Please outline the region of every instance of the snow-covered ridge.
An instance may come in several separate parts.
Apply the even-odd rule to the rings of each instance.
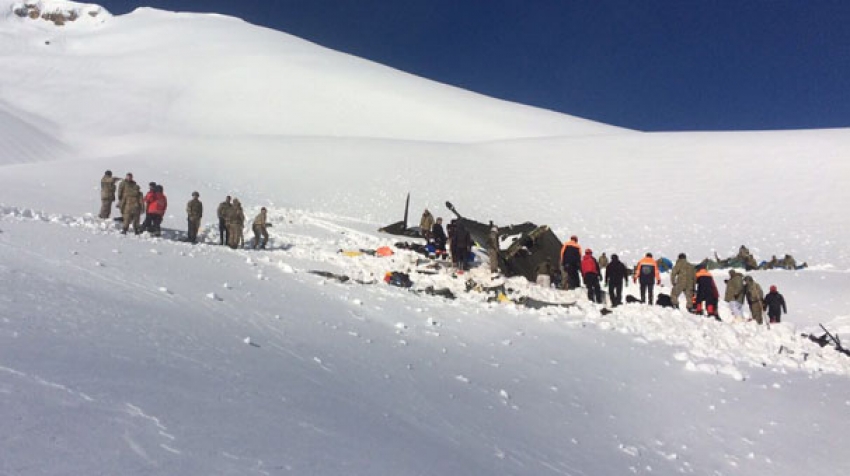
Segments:
[[[42,20],[52,23],[57,26],[63,26],[70,22],[87,22],[102,23],[112,15],[104,8],[94,4],[85,4],[63,0],[32,0],[24,2],[15,2],[10,5],[6,16],[13,16],[21,19]]]

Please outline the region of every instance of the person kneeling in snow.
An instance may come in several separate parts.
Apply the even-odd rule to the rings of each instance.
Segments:
[[[698,315],[702,315],[704,303],[706,308],[708,316],[719,320],[717,309],[719,294],[711,272],[707,270],[703,265],[697,266],[696,278],[695,307],[693,312]]]

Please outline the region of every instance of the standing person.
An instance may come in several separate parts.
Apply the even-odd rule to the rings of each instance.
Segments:
[[[438,217],[432,228],[432,237],[434,245],[437,251],[437,256],[442,255],[444,258],[446,251],[446,246],[448,239],[442,225],[443,222],[441,217]]]
[[[499,242],[498,238],[499,234],[499,228],[490,221],[490,228],[487,241],[490,270],[491,273],[499,273]]]
[[[752,317],[759,324],[763,324],[763,307],[764,295],[761,287],[751,276],[747,276],[744,278],[746,299],[749,306]]]
[[[122,213],[123,221],[122,235],[126,233],[132,223],[134,233],[138,235],[142,232],[140,228],[140,215],[143,204],[141,191],[138,185],[132,178],[132,174],[127,174],[127,178],[121,183],[119,195],[120,195],[119,206]]]
[[[618,306],[622,304],[622,295],[624,284],[628,286],[628,270],[624,264],[620,261],[617,254],[612,254],[610,263],[606,266],[605,283],[609,290],[609,295],[612,307]]]
[[[592,250],[587,248],[581,263],[581,269],[583,281],[588,291],[588,298],[591,302],[602,303],[602,292],[599,281],[600,269],[597,261],[592,254]]]
[[[187,204],[186,209],[188,225],[187,226],[187,241],[194,244],[197,243],[197,237],[201,223],[201,221],[203,214],[203,207],[202,203],[199,199],[199,193],[195,190],[192,194],[192,199]]]
[[[454,226],[452,227],[453,233],[450,237],[452,260],[454,267],[461,272],[466,270],[468,255],[471,249],[472,243],[472,238],[466,227],[459,222],[453,222]]]
[[[116,199],[116,182],[120,181],[120,178],[113,178],[112,171],[110,170],[106,170],[104,175],[101,180],[101,207],[99,215],[100,219],[106,219],[110,218],[112,204]]]
[[[254,234],[252,249],[256,249],[260,241],[260,236],[262,236],[262,242],[260,246],[261,249],[265,249],[268,240],[267,223],[267,209],[262,206],[260,213],[255,218],[252,225],[252,230]]]
[[[729,271],[730,278],[725,281],[726,287],[724,299],[728,304],[733,318],[742,319],[743,315],[742,306],[745,298],[743,278],[742,275],[734,270]]]
[[[118,205],[115,205],[121,210],[121,202],[124,198],[124,192],[127,188],[127,184],[131,182],[136,183],[133,179],[133,175],[131,172],[127,172],[127,175],[124,176],[124,181],[118,185]]]
[[[242,231],[245,219],[241,204],[238,199],[233,199],[232,203],[232,207],[228,210],[228,214],[226,219],[228,231],[228,246],[234,249],[238,248],[242,240]]]
[[[144,202],[145,217],[141,227],[142,231],[147,231],[152,232],[154,228],[153,223],[156,205],[156,199],[158,198],[157,185],[155,182],[149,182],[149,190],[145,195],[143,200]]]
[[[573,235],[568,242],[565,243],[561,249],[560,264],[566,277],[564,280],[564,289],[574,289],[580,287],[579,273],[581,266],[582,253],[581,252],[581,246],[579,245],[577,236]]]
[[[431,234],[434,223],[434,218],[430,211],[426,208],[423,212],[420,222],[419,229],[420,227],[420,232],[426,241],[430,242],[432,238],[432,234]]]
[[[654,285],[661,285],[660,275],[657,263],[653,258],[652,253],[646,253],[645,257],[640,260],[636,266],[633,280],[635,283],[640,282],[641,303],[645,303],[648,292],[650,304],[654,303]]]
[[[607,257],[605,252],[603,252],[598,259],[598,262],[600,269],[606,269],[609,263],[609,258]]]
[[[167,207],[167,198],[164,193],[164,187],[161,185],[156,185],[154,198],[152,203],[148,205],[146,221],[149,224],[147,230],[154,236],[161,237],[161,226]],[[144,224],[142,229],[145,229]]]
[[[676,262],[671,271],[671,279],[672,291],[670,296],[672,306],[678,309],[678,296],[683,293],[685,294],[687,311],[692,311],[696,273],[695,267],[687,261],[686,253],[680,253]]]
[[[781,320],[781,314],[783,313],[787,314],[787,307],[783,295],[778,292],[777,286],[771,285],[769,289],[769,293],[765,296],[764,301],[770,323],[779,323]]]
[[[219,204],[217,211],[217,215],[219,222],[219,227],[220,245],[224,245],[224,244],[229,242],[228,238],[228,234],[227,221],[226,219],[228,212],[232,207],[231,196],[227,196],[225,200]]]
[[[695,305],[694,313],[702,315],[703,303],[705,305],[708,316],[720,320],[718,315],[717,308],[719,294],[712,274],[701,264],[697,269],[695,277],[696,288]]]

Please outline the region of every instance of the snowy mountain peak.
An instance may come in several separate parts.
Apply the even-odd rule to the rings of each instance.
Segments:
[[[8,6],[7,17],[16,17],[25,20],[38,20],[50,22],[57,26],[63,26],[71,22],[92,23],[101,23],[112,15],[104,8],[94,4],[86,4],[63,0],[30,0],[25,2],[0,2],[0,6]]]

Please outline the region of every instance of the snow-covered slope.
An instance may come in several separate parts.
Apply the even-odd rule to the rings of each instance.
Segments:
[[[0,101],[64,125],[65,133],[79,135],[158,133],[212,135],[354,136],[443,141],[468,141],[560,135],[576,135],[621,132],[619,128],[489,98],[425,80],[392,69],[329,50],[279,32],[251,25],[234,18],[215,15],[181,14],[144,8],[120,17],[97,16],[101,22],[87,21],[58,27],[49,22],[10,15],[0,23],[0,57],[2,61]],[[20,5],[3,0],[0,9],[15,10]]]
[[[124,17],[69,2],[28,2],[50,11],[100,12],[82,22],[55,23],[11,15],[15,2],[0,2],[0,153],[0,474],[367,474],[371,475],[712,474],[749,475],[843,474],[850,463],[840,444],[850,421],[850,359],[801,337],[823,323],[843,336],[850,331],[850,253],[846,250],[850,131],[640,134],[487,98],[425,81],[230,18],[142,9]],[[410,251],[387,258],[342,255],[339,250],[373,249],[399,240],[374,230],[400,218],[405,193],[412,192],[412,222],[425,206],[448,219],[447,199],[470,217],[504,223],[528,220],[550,224],[562,238],[577,233],[585,247],[619,254],[631,265],[647,250],[669,258],[686,251],[694,262],[716,251],[727,256],[746,243],[760,259],[789,252],[812,266],[807,270],[751,273],[765,287],[778,284],[791,311],[782,324],[766,328],[732,321],[723,304],[720,323],[680,311],[628,304],[605,316],[579,292],[560,292],[509,279],[508,288],[554,302],[576,302],[575,307],[538,310],[487,301],[485,293],[465,291],[467,278],[493,284],[487,272],[424,274]],[[170,199],[165,239],[121,235],[113,224],[92,217],[99,207],[99,179],[105,169],[163,184]],[[270,250],[259,252],[218,247],[215,207],[227,193],[242,199],[249,220],[265,205],[273,222]],[[184,204],[197,189],[205,206],[201,246],[175,241],[185,224]],[[413,273],[413,292],[387,286],[379,278],[392,269]],[[356,281],[343,284],[311,274],[311,269],[344,274]],[[455,301],[422,294],[428,286],[450,289]],[[722,294],[724,272],[715,273]]]

